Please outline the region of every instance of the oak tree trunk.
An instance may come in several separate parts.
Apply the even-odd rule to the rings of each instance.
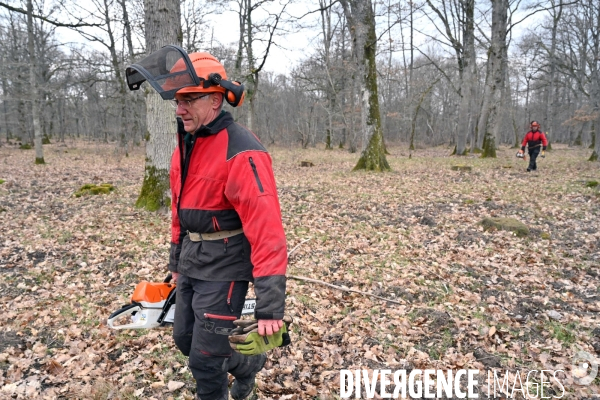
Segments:
[[[140,194],[135,206],[146,208],[151,211],[170,206],[169,175],[170,159],[176,145],[176,121],[172,107],[153,90],[149,90],[146,97],[147,134],[145,175]],[[146,48],[147,54],[151,54],[167,44],[181,45],[182,35],[180,20],[180,3],[176,0],[144,0]]]
[[[507,54],[507,46],[506,39],[507,35],[508,13],[508,0],[500,0],[492,2],[492,26],[491,43],[488,52],[488,76],[486,80],[486,91],[481,115],[478,127],[478,134],[483,136],[483,147],[482,158],[496,158],[496,139],[501,125],[498,120],[499,110],[501,99],[501,89],[505,74],[504,70],[506,66],[505,58]]]
[[[465,15],[465,24],[463,30],[462,72],[461,77],[461,98],[458,115],[458,125],[456,155],[466,155],[467,151],[466,146],[467,139],[469,135],[473,118],[472,112],[473,108],[475,72],[475,49],[474,44],[475,40],[474,23],[474,18],[475,0],[465,0],[463,4]]]
[[[377,39],[375,29],[375,20],[371,0],[341,0],[343,9],[350,26],[350,31],[353,43],[353,51],[358,75],[361,85],[361,128],[363,135],[363,149],[359,160],[353,170],[362,170],[385,171],[390,170],[385,154],[377,88],[376,53],[376,45]]]
[[[43,135],[41,129],[39,113],[37,74],[37,58],[35,52],[33,25],[33,7],[32,0],[27,0],[27,25],[28,41],[29,63],[29,89],[32,113],[33,126],[34,130],[34,143],[36,159],[35,160],[35,164],[45,164],[43,153],[42,139]]]

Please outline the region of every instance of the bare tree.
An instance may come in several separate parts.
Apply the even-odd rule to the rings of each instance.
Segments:
[[[43,153],[42,138],[43,134],[40,122],[40,108],[39,99],[37,62],[38,58],[35,49],[35,45],[34,18],[47,22],[55,26],[59,26],[73,28],[84,26],[89,26],[91,25],[80,20],[74,23],[66,23],[51,19],[40,14],[34,14],[33,9],[33,0],[27,0],[26,6],[26,10],[16,7],[11,6],[5,2],[0,2],[0,7],[18,13],[27,15],[27,44],[29,61],[28,71],[29,69],[29,80],[28,84],[29,88],[29,100],[31,103],[31,109],[34,133],[35,161],[36,164],[45,164]]]
[[[593,152],[589,159],[591,161],[600,161],[600,6],[598,2],[588,1],[586,4],[589,10],[589,18],[588,23],[591,40],[590,48],[591,52],[590,72],[591,92],[591,99],[594,110],[596,114],[596,120],[593,122],[595,127],[593,140],[594,148]]]
[[[460,104],[457,116],[458,120],[457,139],[455,154],[460,155],[466,155],[466,142],[471,129],[473,118],[472,112],[474,103],[474,85],[476,62],[475,55],[475,25],[474,20],[475,0],[464,0],[457,2],[450,2],[442,1],[439,8],[434,5],[431,0],[426,0],[429,6],[443,23],[444,30],[438,29],[455,51],[459,74],[460,84],[458,88],[458,94],[460,98]]]
[[[30,78],[29,82],[30,92],[30,99],[32,106],[32,117],[34,129],[34,143],[36,155],[35,164],[45,164],[43,155],[42,134],[40,123],[38,95],[37,72],[37,60],[34,43],[33,20],[33,5],[32,0],[27,0],[27,24],[28,40],[29,62],[29,72]]]
[[[250,109],[247,115],[247,125],[250,130],[256,131],[254,126],[256,118],[255,97],[259,90],[260,77],[260,73],[263,69],[272,47],[276,45],[275,38],[278,28],[289,2],[289,1],[284,2],[279,10],[275,13],[267,11],[268,17],[266,21],[256,21],[255,18],[259,11],[266,11],[264,7],[272,1],[237,0],[240,35],[239,34],[238,50],[235,65],[235,73],[245,76],[246,92],[246,100],[249,103]],[[257,54],[257,43],[263,43],[264,47],[262,54]],[[242,72],[244,49],[246,57],[246,73]]]
[[[170,205],[169,184],[169,175],[170,159],[176,144],[175,134],[176,126],[173,111],[169,104],[153,91],[149,91],[146,98],[146,110],[148,134],[148,139],[146,147],[146,164],[143,184],[136,205],[153,211]],[[177,44],[181,45],[182,35],[180,20],[180,4],[178,0],[145,0],[146,52],[150,54],[168,44]]]
[[[378,171],[385,171],[390,170],[385,154],[379,106],[376,63],[376,52],[377,38],[375,28],[375,19],[371,0],[341,0],[345,16],[349,24],[353,47],[353,55],[356,66],[357,76],[355,80],[361,82],[360,95],[362,104],[361,113],[361,125],[363,136],[363,149],[359,160],[354,170],[364,169]]]
[[[546,130],[548,136],[552,137],[551,133],[555,133],[555,118],[557,105],[556,98],[556,80],[557,62],[556,58],[557,36],[558,26],[562,16],[563,8],[563,0],[559,0],[557,5],[555,0],[551,0],[553,6],[550,10],[552,19],[550,47],[548,50],[549,72],[549,85],[546,97],[546,120],[548,128]],[[550,149],[550,143],[548,148]]]
[[[490,46],[488,50],[487,73],[483,102],[478,127],[478,134],[484,136],[482,157],[496,157],[496,139],[499,129],[499,125],[497,122],[498,110],[501,100],[501,89],[505,75],[504,69],[506,68],[507,46],[506,40],[507,36],[509,3],[508,0],[498,0],[492,2],[492,29]]]

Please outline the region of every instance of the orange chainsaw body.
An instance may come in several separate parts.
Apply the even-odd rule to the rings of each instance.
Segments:
[[[137,285],[131,298],[131,302],[146,303],[159,303],[167,299],[168,296],[175,286],[176,285],[171,283],[157,282],[152,282],[142,281]]]

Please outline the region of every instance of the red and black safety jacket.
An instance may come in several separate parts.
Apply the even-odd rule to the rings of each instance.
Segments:
[[[539,130],[534,132],[530,131],[526,134],[522,142],[521,150],[525,150],[526,145],[531,149],[536,147],[543,146],[541,150],[546,150],[547,144],[548,144],[547,139],[544,133]]]
[[[284,314],[287,259],[286,241],[270,156],[254,134],[234,121],[230,113],[223,112],[208,126],[202,126],[192,135],[184,131],[182,122],[178,123],[178,145],[172,156],[170,175],[170,184],[172,196],[172,234],[169,270],[196,279],[211,281],[253,281],[257,301],[254,315],[258,319],[282,319]],[[235,230],[243,227],[243,233],[224,239],[195,242],[190,240],[188,232],[206,233]]]

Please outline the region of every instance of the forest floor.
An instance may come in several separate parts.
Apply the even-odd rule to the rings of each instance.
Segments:
[[[600,164],[587,162],[590,151],[556,145],[546,158],[538,160],[539,172],[525,173],[526,163],[514,157],[515,149],[502,148],[497,159],[449,157],[449,147],[415,151],[410,159],[405,148],[392,148],[388,159],[393,171],[388,173],[350,172],[359,155],[337,150],[271,148],[289,251],[308,238],[290,257],[288,274],[306,277],[384,297],[394,302],[293,279],[288,280],[287,312],[294,317],[291,346],[273,351],[267,364],[257,378],[258,399],[335,399],[340,394],[340,370],[477,369],[483,394],[491,368],[508,377],[514,399],[520,396],[517,374],[524,383],[528,370],[556,370],[543,395],[579,399],[599,393],[600,377],[585,387],[574,384],[574,356],[582,350],[597,359],[600,354],[600,192],[591,182],[600,180]],[[46,165],[34,165],[35,152],[4,145],[0,151],[0,398],[39,399],[193,399],[195,384],[171,337],[172,328],[118,331],[106,326],[108,315],[128,302],[135,286],[140,280],[161,281],[166,274],[170,238],[168,213],[151,213],[133,207],[143,179],[144,153],[138,147],[126,158],[110,145],[79,142],[44,146]],[[521,238],[508,231],[484,231],[479,222],[485,217],[512,217],[528,225],[531,234]],[[109,194],[77,197],[73,195],[83,184],[108,182],[117,188]],[[450,170],[459,163],[473,167],[470,173]],[[314,167],[300,168],[301,160],[312,160]],[[539,374],[532,374],[529,384],[539,382]]]

